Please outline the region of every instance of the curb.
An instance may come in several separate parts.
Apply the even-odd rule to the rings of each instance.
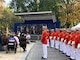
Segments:
[[[32,48],[35,44],[35,43],[31,45],[28,51],[25,52],[22,56],[20,60],[27,60],[27,56],[28,56]]]

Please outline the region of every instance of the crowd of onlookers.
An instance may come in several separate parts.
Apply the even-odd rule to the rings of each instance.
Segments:
[[[18,34],[14,33],[11,33],[7,35],[5,34],[7,33],[0,33],[0,45],[2,48],[2,50],[6,50],[2,47],[5,46],[7,47],[8,43],[14,41],[16,45],[16,49],[17,51],[17,46],[19,46],[23,48],[23,51],[26,51],[26,44],[27,42],[30,43],[29,39],[31,38],[30,34],[29,33],[23,34],[25,33],[16,33]]]

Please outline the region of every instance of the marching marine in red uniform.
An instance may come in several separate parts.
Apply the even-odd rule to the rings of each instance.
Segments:
[[[75,47],[75,41],[77,37],[77,35],[75,31],[72,33],[71,45],[71,46],[70,50],[71,49],[70,53],[70,57],[71,59],[75,59],[75,50],[74,45]]]
[[[79,30],[75,33],[77,33],[77,35],[75,39],[75,47],[74,45],[75,51],[75,58],[76,56],[75,60],[80,60],[80,30]]]
[[[60,32],[59,29],[56,29],[55,35],[56,37],[55,44],[55,48],[58,49],[59,49],[59,42],[58,38],[60,38],[58,36]]]
[[[54,48],[54,38],[53,38],[55,34],[54,29],[51,29],[50,35],[50,39],[51,47]]]
[[[41,58],[45,58],[43,59],[47,58],[47,46],[48,42],[49,34],[47,31],[47,26],[43,26],[43,30],[41,39],[43,51],[43,57]]]

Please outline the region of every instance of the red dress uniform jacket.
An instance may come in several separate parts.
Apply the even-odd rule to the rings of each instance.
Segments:
[[[71,47],[72,45],[71,46],[72,40],[73,39],[72,34],[68,35],[70,36],[69,41],[71,41],[70,44]]]
[[[80,45],[80,32],[78,36],[79,38],[77,46],[78,49],[78,45],[79,43]]]
[[[75,46],[73,47],[77,48],[78,44],[79,42],[80,44],[80,38],[79,40],[80,36],[79,34],[76,34],[75,38],[74,36]]]
[[[60,37],[60,41],[59,39],[60,42],[63,34],[63,33],[64,32],[60,32],[59,37]]]
[[[65,32],[63,30],[61,33],[61,38],[65,38]],[[64,42],[64,41],[65,40],[61,41]]]
[[[69,38],[69,34],[67,33],[65,37],[66,43],[67,44],[68,44]]]
[[[58,40],[58,34],[61,32],[57,31],[55,32],[56,40]]]
[[[76,33],[72,33],[72,36],[71,45],[74,40],[75,42]]]
[[[52,40],[54,40],[55,32],[51,32],[51,35],[49,36],[52,36]]]
[[[62,33],[60,32],[58,36],[59,37],[59,41],[61,41],[61,37]]]
[[[42,34],[41,40],[42,44],[47,44],[48,43],[49,33],[47,31],[43,31]]]

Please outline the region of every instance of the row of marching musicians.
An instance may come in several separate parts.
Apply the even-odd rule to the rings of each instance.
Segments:
[[[51,45],[52,48],[55,48],[61,51],[65,54],[71,58],[69,59],[76,60],[80,60],[80,30],[75,31],[71,31],[63,30],[61,31],[58,29],[57,28],[55,32],[54,29],[51,29],[51,31],[49,31],[49,38]],[[49,42],[48,45],[49,47]]]

